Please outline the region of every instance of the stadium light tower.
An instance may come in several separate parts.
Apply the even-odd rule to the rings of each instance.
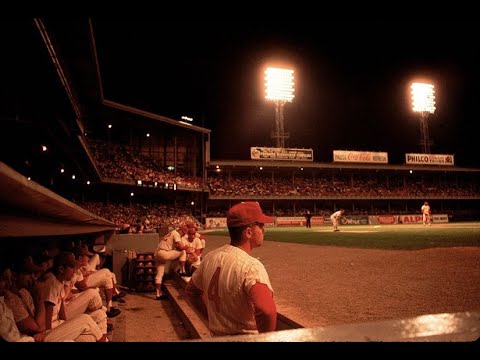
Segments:
[[[272,133],[272,138],[276,138],[276,146],[280,148],[285,148],[285,139],[288,138],[289,134],[284,132],[284,114],[283,109],[286,102],[292,102],[294,95],[294,79],[293,75],[294,71],[286,69],[268,67],[265,71],[265,75],[266,99],[274,101],[275,105],[275,120],[276,128],[275,133]]]
[[[411,84],[413,111],[420,113],[420,125],[421,139],[420,144],[422,147],[423,152],[429,154],[431,142],[430,141],[428,127],[428,115],[435,113],[435,102],[434,87],[432,84],[424,83],[418,83],[416,82]]]

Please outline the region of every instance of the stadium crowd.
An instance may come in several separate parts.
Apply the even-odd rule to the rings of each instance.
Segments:
[[[275,176],[257,176],[222,174],[208,176],[208,183],[211,195],[231,197],[240,196],[331,196],[358,197],[383,197],[381,198],[408,196],[422,197],[437,196],[453,196],[458,197],[479,196],[480,188],[476,182],[458,183],[451,179],[440,182],[429,178],[413,177],[402,175],[394,175],[390,177],[378,176],[373,177],[358,175],[341,175],[323,176],[316,178],[297,176]]]
[[[132,151],[129,147],[113,143],[109,143],[101,140],[89,139],[89,148],[98,166],[101,173],[105,180],[112,179],[128,181],[135,180],[150,181],[162,183],[175,183],[179,186],[198,189],[202,187],[201,180],[178,172],[181,171],[177,169],[177,173],[173,173],[162,167],[150,157],[138,152]]]
[[[151,204],[131,203],[127,204],[117,203],[107,203],[96,201],[80,201],[76,204],[95,214],[113,222],[117,225],[118,232],[123,233],[147,233],[156,232],[158,228],[166,228],[170,227],[177,228],[181,223],[197,222],[187,209],[178,207],[174,208],[168,206],[164,204]]]

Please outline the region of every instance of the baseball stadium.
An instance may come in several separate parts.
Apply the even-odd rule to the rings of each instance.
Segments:
[[[313,148],[287,148],[282,107],[292,99],[271,97],[275,105],[275,129],[271,134],[272,143],[238,150],[247,155],[245,160],[212,159],[211,140],[217,135],[210,129],[108,98],[103,74],[110,70],[100,61],[105,41],[95,30],[95,21],[88,19],[69,21],[37,18],[21,22],[15,43],[23,42],[22,56],[39,60],[22,69],[24,83],[16,86],[17,76],[7,77],[12,88],[24,87],[20,101],[24,107],[20,113],[12,94],[7,94],[1,115],[3,124],[0,170],[1,198],[0,228],[3,307],[9,309],[8,293],[19,291],[18,277],[8,278],[8,269],[21,272],[30,268],[37,285],[45,274],[39,275],[42,262],[57,264],[57,258],[66,252],[98,259],[97,267],[89,273],[105,269],[108,284],[96,293],[107,316],[102,340],[114,342],[474,342],[480,336],[480,168],[455,165],[463,161],[452,154],[432,154],[426,121],[429,110],[421,112],[421,151],[401,154],[404,163],[390,163],[391,153],[358,149],[332,149],[328,161],[316,161]],[[250,254],[264,265],[273,288],[277,314],[276,331],[249,335],[212,336],[207,318],[187,300],[185,289],[193,273],[182,276],[174,270],[164,276],[162,302],[156,288],[155,252],[160,241],[172,231],[190,223],[205,242],[200,258],[230,242],[226,213],[240,202],[258,202],[265,214],[274,218],[274,223],[265,224],[263,244]],[[40,326],[24,331],[25,321],[12,309],[21,339],[46,339],[56,328],[39,332]],[[337,221],[332,214],[344,209]],[[427,202],[428,214],[420,209]],[[59,336],[60,341],[75,340]]]

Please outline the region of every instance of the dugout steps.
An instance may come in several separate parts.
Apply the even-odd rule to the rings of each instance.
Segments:
[[[198,310],[193,307],[187,302],[184,291],[186,284],[187,283],[175,278],[174,279],[165,281],[165,289],[164,289],[176,312],[185,327],[189,333],[192,339],[206,339],[210,337],[210,332],[208,328],[206,319],[200,314]]]

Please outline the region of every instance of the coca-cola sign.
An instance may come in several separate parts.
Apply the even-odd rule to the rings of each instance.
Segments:
[[[337,150],[333,150],[333,162],[346,162],[369,163],[388,163],[388,153],[384,152],[369,152],[353,151]]]

